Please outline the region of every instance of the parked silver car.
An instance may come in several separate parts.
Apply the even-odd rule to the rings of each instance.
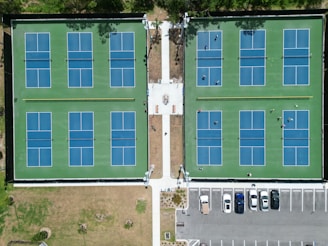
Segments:
[[[266,191],[261,191],[260,194],[260,210],[264,211],[268,211],[269,207],[269,201],[268,192]]]

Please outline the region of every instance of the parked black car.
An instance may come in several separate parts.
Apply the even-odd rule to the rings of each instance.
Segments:
[[[243,193],[235,193],[235,212],[239,214],[245,213],[244,212],[244,197]]]
[[[277,190],[272,190],[271,193],[271,209],[279,209],[279,191]]]

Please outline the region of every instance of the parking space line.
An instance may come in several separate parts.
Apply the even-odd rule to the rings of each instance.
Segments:
[[[247,204],[246,206],[247,202],[246,200],[247,200],[246,196],[247,197],[246,193],[246,189],[244,186],[243,190],[244,198],[244,213],[248,212],[247,211]]]
[[[314,188],[313,191],[313,213],[315,210],[315,193],[316,193]]]
[[[280,241],[278,240],[277,244],[278,242],[278,246],[280,246]]]
[[[200,195],[201,193],[200,188],[198,188],[198,199],[200,200]],[[199,206],[198,210],[201,211],[201,207],[200,202],[199,200],[198,202],[198,208]]]
[[[301,246],[303,246],[303,241],[301,241]]]
[[[211,246],[211,240],[209,240],[209,245]]]
[[[326,188],[324,189],[325,193],[325,212],[327,212],[327,189]]]
[[[255,240],[255,246],[257,246],[257,240]]]
[[[292,210],[292,192],[293,192],[290,188],[290,213]]]
[[[245,240],[243,240],[243,245],[246,246]]]
[[[280,195],[281,193],[281,191],[279,187],[278,191]],[[280,210],[281,206],[279,205],[278,211],[280,212]]]
[[[231,209],[234,213],[234,207],[235,209],[234,203],[235,205],[234,201],[235,202],[234,200],[235,188],[233,188],[231,198]]]
[[[232,246],[234,246],[234,240],[232,240]]]
[[[301,201],[301,210],[303,213],[304,209],[304,203],[303,205],[304,201],[304,196],[303,192],[304,194],[304,190],[302,187]]]
[[[222,240],[221,238],[220,245],[222,246]]]

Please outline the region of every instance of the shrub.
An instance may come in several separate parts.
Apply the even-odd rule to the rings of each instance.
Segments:
[[[32,241],[35,242],[42,241],[48,238],[48,232],[44,231],[41,231],[37,233],[33,236]]]
[[[174,203],[174,204],[178,206],[182,201],[182,199],[180,195],[178,194],[174,194],[172,200]]]
[[[145,200],[137,200],[136,209],[136,210],[139,214],[144,213],[145,213],[146,207],[147,204]]]

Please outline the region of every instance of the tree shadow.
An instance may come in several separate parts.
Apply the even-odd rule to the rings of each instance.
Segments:
[[[115,22],[107,23],[109,22],[102,22],[104,23],[99,23],[97,27],[99,36],[102,44],[105,44],[109,38],[109,34],[112,32],[116,32],[117,30],[116,26],[119,24]]]
[[[201,30],[206,30],[210,24],[211,25],[215,26],[212,28],[220,29],[220,24],[221,22],[217,20],[205,20],[203,21],[193,22],[189,23],[185,33],[184,34],[186,48],[190,44],[193,39],[197,36],[197,32]]]
[[[79,31],[83,30],[87,28],[90,28],[94,26],[94,23],[86,22],[69,22],[65,25],[69,28],[74,31]]]
[[[109,38],[110,31],[111,32],[116,32],[117,30],[116,26],[119,24],[115,22],[103,22],[99,23],[81,22],[77,22],[79,23],[74,22],[70,22],[65,25],[73,31],[82,31],[86,29],[92,28],[95,25],[97,25],[97,28],[100,39],[102,44],[106,43]]]
[[[244,19],[236,21],[235,26],[242,29],[247,30],[255,30],[263,27],[265,22],[265,20],[263,19],[256,19],[250,18],[248,19]]]
[[[180,28],[176,28],[172,29],[173,28],[169,29],[169,40],[173,42],[175,45],[179,45],[183,44],[182,33],[182,29]]]

